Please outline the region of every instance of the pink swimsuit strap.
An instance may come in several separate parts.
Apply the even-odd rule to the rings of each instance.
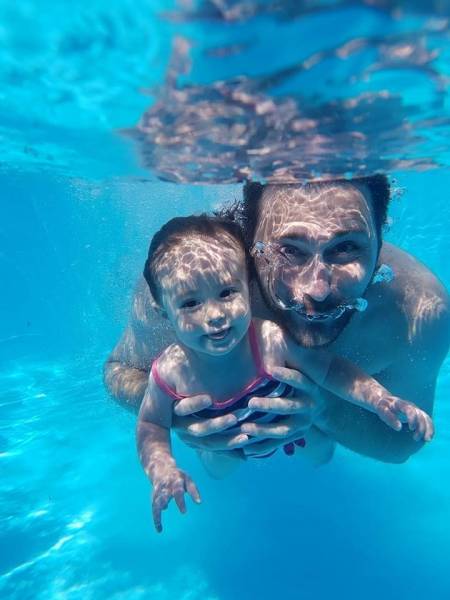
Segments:
[[[255,327],[252,320],[249,329],[249,338],[252,356],[255,365],[257,370],[257,376],[238,393],[225,401],[213,402],[212,408],[225,408],[232,405],[256,388],[265,380],[271,380],[272,378],[265,370],[263,364],[257,339]],[[189,396],[178,393],[166,383],[159,373],[158,366],[160,355],[152,362],[151,373],[155,382],[160,388],[165,393],[174,400],[178,401]]]

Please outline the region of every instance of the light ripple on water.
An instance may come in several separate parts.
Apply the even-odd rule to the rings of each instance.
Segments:
[[[136,139],[140,162],[153,176],[176,182],[235,182],[249,177],[287,181],[315,177],[344,176],[396,169],[423,170],[450,164],[448,104],[449,58],[449,2],[404,2],[389,0],[278,2],[225,0],[183,3],[174,11],[173,2],[119,1],[112,11],[107,0],[96,0],[88,5],[78,2],[70,19],[61,10],[50,20],[38,2],[0,10],[4,29],[0,77],[4,84],[2,133],[8,141],[3,152],[3,167],[42,168],[97,177],[104,173],[138,174],[118,140],[115,145],[110,134],[121,129]],[[25,45],[21,30],[34,32]],[[109,152],[95,152],[100,145]]]

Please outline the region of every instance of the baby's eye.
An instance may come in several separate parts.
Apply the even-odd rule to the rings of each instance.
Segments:
[[[187,300],[182,303],[180,308],[183,309],[189,309],[194,308],[199,305],[199,302],[197,300],[193,299],[188,299],[190,300]]]
[[[237,293],[237,290],[234,288],[227,288],[223,290],[222,290],[220,294],[220,298],[228,298]]]

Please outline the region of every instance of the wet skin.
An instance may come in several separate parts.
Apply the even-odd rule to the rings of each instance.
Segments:
[[[292,296],[303,302],[306,314],[325,314],[342,301],[361,296],[369,302],[367,310],[361,313],[347,312],[337,320],[311,322],[292,311],[280,311],[269,290],[267,264],[257,259],[258,286],[252,289],[253,312],[257,316],[278,321],[303,347],[328,346],[331,351],[349,359],[375,378],[392,393],[415,403],[432,415],[436,378],[448,348],[450,327],[448,295],[436,277],[421,263],[405,252],[389,244],[383,244],[379,255],[368,191],[352,184],[331,184],[325,186],[303,188],[296,186],[270,186],[265,188],[261,202],[261,219],[256,229],[255,239],[284,245],[287,252],[294,255],[296,266],[273,283],[279,297]],[[253,428],[254,443],[260,438],[272,437],[271,443],[261,442],[265,450],[305,434],[311,423],[338,442],[360,453],[388,462],[403,462],[421,447],[408,431],[392,432],[373,415],[316,388],[299,397],[304,409],[292,409],[278,399],[253,399],[252,408],[286,414],[286,419],[274,429],[260,425]],[[156,341],[155,327],[148,290],[142,280],[136,291],[131,322],[105,365],[105,383],[113,395],[129,406],[139,406],[145,390],[151,358],[172,339],[162,327]],[[225,416],[207,423],[193,435],[188,414],[202,408],[203,399],[182,401],[175,411],[182,416],[176,424],[184,439],[196,447],[219,449],[224,447],[224,435],[219,433],[229,425]],[[376,264],[390,264],[396,276],[393,282],[369,286]]]

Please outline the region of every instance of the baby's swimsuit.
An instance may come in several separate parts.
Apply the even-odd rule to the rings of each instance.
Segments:
[[[249,338],[252,356],[257,370],[257,376],[237,394],[228,400],[216,401],[209,407],[189,415],[201,419],[207,419],[228,414],[234,414],[239,421],[239,426],[234,425],[226,430],[227,433],[239,433],[241,425],[246,422],[271,423],[279,421],[284,416],[259,411],[255,411],[248,407],[249,400],[253,397],[279,397],[288,398],[294,393],[294,387],[273,379],[264,369],[257,341],[254,323],[252,321],[249,328]],[[158,368],[158,358],[152,363],[151,372],[154,380],[163,392],[176,401],[189,397],[178,393],[169,386],[160,376]],[[294,443],[284,444],[285,454],[294,454]],[[265,458],[275,454],[276,449],[266,454],[253,456],[255,458]],[[304,437],[294,442],[298,446],[305,447]]]

